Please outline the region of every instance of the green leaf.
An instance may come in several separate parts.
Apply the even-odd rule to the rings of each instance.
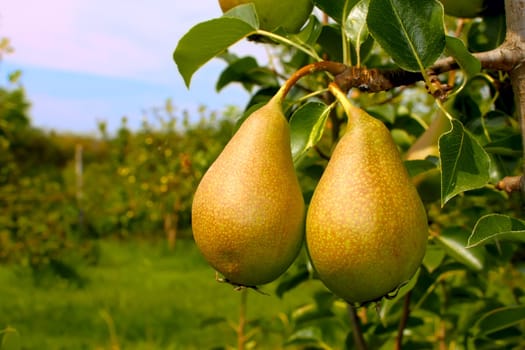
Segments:
[[[487,313],[480,318],[476,325],[477,332],[475,334],[476,337],[481,337],[501,330],[518,324],[525,320],[525,305],[518,305],[514,306],[510,306],[498,308]]]
[[[467,40],[470,51],[475,52],[481,52],[490,50],[496,48],[504,41],[506,33],[506,19],[505,15],[500,15],[496,16],[485,16],[479,21],[474,21],[468,33],[468,38]]]
[[[395,292],[393,297],[385,298],[381,301],[381,308],[378,315],[380,317],[381,321],[384,325],[387,325],[390,314],[395,304],[403,300],[407,293],[409,292],[416,286],[420,272],[419,268],[414,275],[410,279],[407,284],[404,285]]]
[[[405,167],[406,167],[410,177],[413,177],[424,172],[437,168],[435,164],[429,160],[421,160],[417,159],[419,160],[410,160],[404,161]]]
[[[341,23],[342,19],[347,16],[343,14],[345,6],[345,3],[349,3],[346,6],[348,12],[359,0],[340,0],[336,1],[332,0],[314,0],[314,4],[325,13],[333,19],[338,23]]]
[[[470,249],[466,248],[468,232],[461,229],[452,227],[452,228],[445,229],[438,235],[434,237],[436,243],[442,246],[442,247],[449,256],[473,270],[480,271],[483,269],[484,261],[484,250],[478,248]]]
[[[439,148],[441,167],[441,200],[442,206],[453,197],[462,192],[483,187],[490,179],[490,157],[474,137],[465,129],[460,121],[456,120],[452,120],[452,129],[440,137],[439,142]]]
[[[285,345],[294,345],[317,344],[322,344],[322,332],[317,326],[311,326],[306,328],[301,329],[295,332],[289,337],[285,343]]]
[[[388,53],[399,66],[408,71],[422,71],[434,63],[444,50],[445,46],[444,17],[443,8],[436,0],[370,0],[367,22],[369,31],[383,49]]]
[[[295,163],[304,155],[304,153],[318,142],[322,136],[327,119],[332,108],[331,107],[319,102],[310,102],[303,105],[295,111],[290,120],[292,155]]]
[[[446,50],[447,54],[453,57],[457,61],[459,65],[469,78],[481,72],[481,62],[474,56],[469,52],[463,41],[457,38],[448,36],[446,38]]]
[[[312,15],[306,26],[297,34],[293,34],[288,36],[290,40],[301,45],[310,46],[314,45],[317,41],[323,30],[323,26],[316,17]]]
[[[369,34],[367,25],[366,20],[368,9],[369,4],[369,0],[361,0],[354,6],[348,15],[344,24],[344,30],[347,37],[351,43],[355,48],[360,48],[361,44],[366,40]]]
[[[483,147],[488,153],[502,155],[517,157],[520,157],[522,153],[522,138],[520,134],[516,134],[514,135],[506,136],[503,138],[490,142]],[[508,133],[507,129],[504,130]]]
[[[239,82],[249,91],[253,85],[270,86],[278,86],[278,82],[273,72],[267,68],[261,67],[258,65],[256,60],[252,57],[245,57],[233,62],[221,73],[216,85],[216,90],[219,91],[229,84],[235,82]]]
[[[429,244],[424,257],[423,264],[427,269],[430,274],[437,269],[442,263],[445,256],[445,252],[443,248],[439,246],[433,244]]]
[[[228,17],[222,17],[197,24],[186,33],[179,41],[173,55],[174,60],[180,73],[184,80],[187,87],[189,87],[193,74],[208,61],[219,54],[223,52],[230,46],[244,38],[256,32],[256,28],[241,19]]]
[[[2,330],[0,330],[0,349],[3,350],[19,350],[21,347],[21,343],[20,336],[16,329],[15,329],[11,327],[7,327],[6,329]]]
[[[484,244],[489,243],[495,240],[508,240],[512,241],[525,242],[525,221],[520,220],[505,215],[497,214],[490,214],[480,218],[476,224],[468,240],[467,248],[475,247]]]
[[[285,293],[295,288],[299,285],[306,281],[310,279],[310,273],[307,268],[306,264],[304,264],[299,266],[297,270],[284,276],[280,279],[277,287],[275,291],[276,295],[281,299]]]
[[[321,46],[323,52],[327,55],[330,60],[335,61],[341,62],[343,60],[341,46],[342,38],[341,31],[334,25],[324,25],[317,43]]]
[[[237,18],[249,24],[255,28],[259,28],[259,22],[256,11],[255,5],[252,3],[248,3],[235,6],[228,11],[223,14],[223,17]]]

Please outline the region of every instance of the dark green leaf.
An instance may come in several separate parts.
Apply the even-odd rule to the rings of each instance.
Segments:
[[[310,274],[306,266],[307,265],[301,265],[299,270],[294,272],[293,274],[287,275],[280,279],[279,283],[276,289],[276,294],[280,299],[287,292],[293,289],[305,281],[309,280]]]
[[[452,120],[452,129],[448,132],[442,135],[439,140],[439,148],[442,173],[441,180],[441,201],[443,206],[449,200],[458,194],[470,190],[480,188],[487,184],[490,178],[489,170],[490,168],[490,158],[486,152],[474,137],[465,129],[460,121],[456,120]]]
[[[465,73],[466,73],[467,77],[471,77],[477,74],[481,71],[481,64],[479,60],[469,52],[464,43],[464,42],[457,38],[448,36],[446,38],[446,50],[447,54],[453,57],[458,63]]]
[[[218,317],[213,317],[207,318],[201,321],[200,325],[202,328],[210,326],[214,326],[221,323],[226,323],[227,321],[228,320],[224,317],[222,317],[216,316]]]
[[[483,244],[489,243],[495,240],[505,240],[525,242],[525,222],[511,217],[499,214],[489,214],[479,219],[474,228],[468,240],[468,248],[474,247]]]
[[[522,138],[520,134],[516,134],[497,140],[493,141],[485,145],[484,148],[488,153],[517,157],[521,156],[522,152]]]
[[[409,160],[404,162],[410,177],[413,177],[417,175],[432,169],[433,169],[437,168],[435,164],[429,160]]]
[[[368,29],[372,35],[381,46],[393,59],[401,67],[409,71],[421,71],[433,64],[441,54],[445,47],[444,16],[442,6],[435,0],[371,0],[367,18]]]
[[[497,16],[489,16],[483,17],[481,21],[474,21],[468,33],[468,46],[470,51],[475,52],[481,52],[493,49],[499,46],[504,40],[506,32],[506,22],[505,15],[501,15]]]
[[[480,271],[483,269],[484,261],[484,251],[478,248],[472,249],[466,248],[467,239],[468,233],[458,228],[450,228],[445,230],[444,230],[434,238],[436,242],[441,245],[447,254],[457,261],[463,264],[473,270]]]
[[[253,85],[270,86],[277,86],[278,82],[273,72],[267,68],[261,67],[258,65],[256,60],[252,57],[244,57],[230,64],[221,74],[216,85],[216,90],[219,91],[230,83],[237,82],[242,84],[248,91]]]
[[[482,316],[476,325],[477,331],[475,335],[481,337],[498,331],[516,325],[525,320],[525,305],[517,305],[515,306],[511,306],[499,308],[491,311]]]
[[[343,14],[345,7],[345,3],[349,3],[346,6],[347,12],[360,0],[336,0],[338,1],[330,0],[314,0],[314,4],[325,13],[333,19],[338,23],[341,23],[343,18],[347,16]]]
[[[320,139],[323,133],[325,124],[331,109],[331,107],[319,102],[310,102],[297,109],[290,119],[292,155],[295,162],[297,162],[305,152],[315,145]]]
[[[323,52],[327,55],[330,60],[335,61],[341,62],[343,60],[341,46],[342,39],[340,30],[336,26],[332,25],[326,25],[322,27],[322,31],[319,38],[318,43],[322,48]]]
[[[244,21],[237,18],[224,17],[200,23],[191,28],[180,40],[174,52],[173,57],[180,73],[184,80],[187,87],[189,87],[193,74],[208,61],[222,52],[235,43],[255,32],[256,28]]]

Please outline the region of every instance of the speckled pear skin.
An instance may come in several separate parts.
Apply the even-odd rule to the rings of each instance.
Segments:
[[[367,114],[363,110],[353,107],[346,132],[336,146],[329,162],[315,190],[308,210],[306,222],[306,243],[312,263],[324,284],[335,294],[351,303],[363,303],[377,300],[394,290],[412,276],[420,265],[426,250],[428,227],[426,212],[418,194],[408,175],[396,146],[388,130],[383,123]]]
[[[231,283],[246,286],[256,286],[271,282],[281,275],[291,264],[299,253],[304,237],[304,226],[305,204],[292,162],[289,125],[283,114],[280,102],[275,98],[247,118],[203,177],[195,193],[192,205],[192,226],[195,242],[207,261]]]

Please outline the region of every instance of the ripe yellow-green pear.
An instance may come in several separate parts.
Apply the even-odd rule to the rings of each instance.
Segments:
[[[377,300],[392,292],[411,278],[418,268],[425,254],[428,231],[426,211],[409,176],[389,131],[384,124],[348,102],[343,105],[348,116],[348,125],[344,134],[336,146],[329,162],[315,190],[308,210],[306,222],[306,239],[308,251],[313,265],[323,283],[335,294],[349,302],[359,304]]]
[[[192,205],[192,227],[195,241],[206,260],[232,284],[246,286],[255,286],[271,282],[282,274],[295,259],[303,242],[305,205],[294,168],[291,154],[289,125],[283,114],[279,92],[274,98],[247,118],[202,178],[195,193]]]
[[[260,29],[271,31],[281,27],[288,33],[297,33],[305,23],[313,10],[313,4],[312,0],[226,0],[219,0],[219,4],[223,12],[227,11],[238,5],[249,3],[254,3],[259,20]]]

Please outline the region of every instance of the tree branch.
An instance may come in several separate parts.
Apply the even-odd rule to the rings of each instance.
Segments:
[[[514,192],[521,191],[521,188],[522,176],[506,176],[496,184],[496,189],[505,191],[505,192],[509,193]]]
[[[411,72],[400,69],[387,70],[375,69],[369,69],[358,67],[347,67],[344,71],[335,77],[335,82],[343,91],[347,91],[351,88],[358,88],[365,91],[372,92],[376,92],[389,90],[395,87],[410,85],[423,80],[423,75],[419,72]],[[472,54],[481,62],[482,68],[510,72],[525,62],[525,51],[522,46],[517,44],[515,40],[506,40],[499,48],[484,52]],[[447,57],[437,61],[428,70],[429,75],[434,76],[447,72],[455,70],[460,67],[453,57]],[[441,88],[446,90],[447,86],[441,86]]]
[[[505,5],[507,32],[505,42],[509,43],[510,47],[517,51],[521,51],[522,55],[525,51],[525,0],[505,0]],[[510,71],[510,78],[515,98],[516,109],[516,113],[521,126],[522,138],[522,142],[525,151],[525,61],[522,56],[522,61]],[[525,201],[525,186],[521,186],[521,196]]]

